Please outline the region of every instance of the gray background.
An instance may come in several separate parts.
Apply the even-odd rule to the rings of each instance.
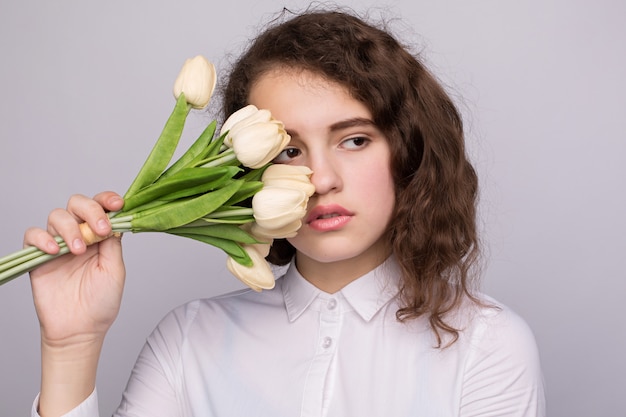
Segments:
[[[549,415],[556,417],[625,416],[626,367],[625,276],[624,270],[625,246],[626,110],[625,3],[618,1],[500,1],[351,0],[344,4],[399,20],[391,24],[399,36],[416,47],[456,98],[466,117],[469,148],[482,180],[481,219],[487,261],[484,270],[485,291],[519,312],[531,325],[539,343],[547,387]],[[229,60],[283,4],[296,9],[306,2],[255,1],[66,1],[2,0],[0,7],[0,191],[0,256],[21,248],[23,230],[32,225],[44,226],[47,213],[74,193],[92,194],[107,188],[123,193],[152,145],[172,107],[171,86],[184,59],[202,53],[225,71]],[[168,310],[190,299],[210,296],[241,287],[224,268],[224,256],[215,249],[174,237],[146,235],[125,236],[128,281],[121,313],[105,344],[98,381],[102,415],[111,415],[145,336]],[[0,288],[0,416],[27,415],[39,386],[38,328],[27,279],[23,277]],[[188,144],[211,117],[205,114],[192,114],[183,143]]]

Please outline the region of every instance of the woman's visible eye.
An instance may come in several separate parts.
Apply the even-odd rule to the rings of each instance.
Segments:
[[[292,148],[286,148],[275,158],[273,162],[278,163],[287,163],[294,159],[295,158],[301,155],[301,151],[297,148],[296,148],[290,147]]]
[[[364,137],[353,137],[348,139],[347,139],[342,142],[342,147],[349,149],[356,149],[361,148],[367,145],[370,141],[368,138]]]

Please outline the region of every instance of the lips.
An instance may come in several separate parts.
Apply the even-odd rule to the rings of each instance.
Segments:
[[[306,224],[315,230],[320,231],[328,231],[337,230],[341,228],[352,219],[354,213],[353,213],[339,205],[333,204],[329,205],[321,205],[314,207],[306,218]]]

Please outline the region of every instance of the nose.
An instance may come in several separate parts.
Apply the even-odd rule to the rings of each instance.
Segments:
[[[317,154],[315,155],[310,155],[307,162],[309,167],[313,172],[313,173],[310,179],[315,188],[315,193],[321,195],[340,190],[343,184],[338,165],[327,155],[323,154]]]

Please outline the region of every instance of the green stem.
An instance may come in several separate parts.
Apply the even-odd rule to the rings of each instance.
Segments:
[[[53,259],[70,252],[64,240],[59,236],[54,237],[61,250],[56,254],[48,254],[33,246],[28,247],[8,255],[0,258],[0,285],[4,284],[32,270]],[[112,231],[119,233],[132,232],[131,220],[134,216],[129,215],[111,218]]]
[[[211,167],[219,166],[235,160],[236,160],[236,156],[234,150],[230,149],[229,149],[222,153],[221,153],[219,157],[213,160],[202,165],[201,166],[206,168]]]
[[[0,265],[0,272],[12,269],[14,267],[41,256],[41,251],[34,247],[35,250],[30,251],[26,253],[19,257],[17,257],[9,261],[3,262]]]
[[[23,249],[22,249],[0,258],[0,265],[4,265],[7,262],[9,262],[15,259],[19,259],[32,253],[35,253],[40,250],[33,246],[29,246]],[[63,241],[61,237],[58,236],[54,238],[58,244]],[[5,268],[0,267],[0,270],[3,270]]]
[[[129,222],[131,222],[132,221],[134,216],[132,215],[126,215],[124,216],[111,218],[110,221],[112,225],[120,223]]]
[[[253,215],[253,211],[252,208],[240,208],[238,209],[227,210],[221,211],[217,211],[210,214],[204,217],[206,219],[215,219],[231,217],[240,216]]]
[[[129,220],[128,222],[121,222],[113,224],[112,225],[112,231],[115,233],[121,233],[132,232],[132,224]]]
[[[60,250],[56,255],[48,254],[36,249],[39,253],[38,256],[25,262],[19,264],[7,270],[0,272],[0,286],[26,273],[51,260],[70,252],[66,244],[60,244]]]

